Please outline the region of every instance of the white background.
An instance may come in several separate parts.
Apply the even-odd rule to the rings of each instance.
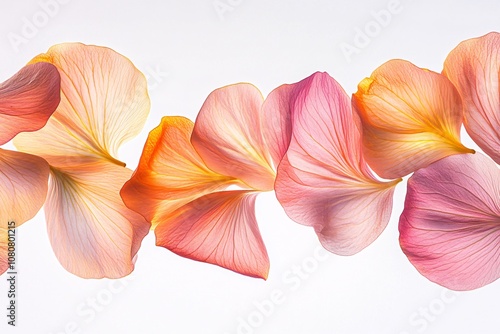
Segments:
[[[19,229],[18,326],[14,329],[6,325],[7,285],[5,275],[0,278],[0,327],[0,333],[223,333],[498,333],[500,329],[500,281],[472,292],[454,293],[432,283],[417,273],[398,247],[397,221],[404,201],[405,185],[399,184],[396,192],[393,217],[381,237],[359,254],[351,257],[325,256],[312,230],[288,220],[272,193],[260,194],[257,204],[258,222],[271,259],[271,269],[268,281],[248,278],[218,267],[185,259],[155,245],[152,233],[144,240],[134,272],[129,278],[118,281],[81,279],[68,273],[59,265],[49,245],[42,212]],[[233,10],[218,14],[213,0],[184,1],[66,0],[48,15],[39,0],[3,1],[0,7],[0,81],[6,80],[34,56],[61,42],[77,41],[110,47],[131,59],[149,78],[152,111],[143,133],[122,148],[119,158],[131,168],[135,168],[148,132],[166,115],[181,115],[194,118],[207,95],[215,88],[242,81],[254,83],[266,95],[279,84],[296,82],[317,71],[327,71],[351,94],[355,92],[357,83],[385,61],[394,58],[406,59],[421,67],[439,71],[448,52],[461,41],[500,29],[500,1],[401,1],[385,26],[377,25],[373,14],[388,8],[390,1],[302,1],[220,0]],[[369,43],[358,48],[358,53],[347,58],[341,50],[342,42],[353,46],[358,29],[372,29]],[[22,35],[26,20],[39,25],[34,33]],[[15,48],[9,38],[13,33],[26,40]],[[295,265],[302,270],[303,274],[293,273]]]

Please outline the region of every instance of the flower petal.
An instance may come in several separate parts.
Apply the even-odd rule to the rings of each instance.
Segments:
[[[203,105],[196,120],[191,142],[209,168],[218,173],[239,179],[252,188],[264,191],[273,189],[274,177],[274,171],[271,166],[270,157],[262,136],[261,121],[261,106],[263,102],[263,97],[257,88],[250,84],[236,84],[218,89],[210,94]]]
[[[192,121],[183,117],[163,117],[160,125],[151,131],[146,142],[139,164],[131,179],[123,187],[121,194],[125,204],[131,209],[141,214],[155,226],[159,223],[168,219],[174,210],[208,193],[227,187],[234,179],[216,173],[208,169],[201,158],[191,144],[190,139],[194,125]]]
[[[222,191],[203,196],[178,209],[166,220],[160,223],[155,230],[158,245],[166,248],[182,256],[195,260],[214,264],[248,276],[266,279],[269,271],[269,259],[256,222],[255,213],[255,201],[257,193],[245,191]]]
[[[0,145],[5,144],[20,132],[37,130],[43,127],[58,105],[60,101],[60,76],[56,68],[52,65],[48,63],[40,63],[25,66],[11,78],[0,85]]]
[[[31,62],[36,63],[41,61],[53,63],[58,69],[61,76],[61,103],[45,127],[35,133],[21,134],[16,137],[15,144],[18,149],[44,157],[52,165],[51,156],[68,156],[84,155],[104,158],[119,163],[115,159],[119,145],[140,133],[149,112],[150,103],[147,91],[147,83],[143,74],[136,69],[128,59],[108,48],[74,43],[66,43],[52,46],[47,53],[35,57]]]
[[[276,195],[288,215],[297,222],[314,227],[324,247],[337,254],[350,255],[358,252],[374,241],[387,225],[392,207],[392,198],[394,187],[400,180],[389,182],[381,182],[371,173],[362,155],[360,132],[356,125],[357,119],[353,117],[349,98],[337,82],[326,73],[316,73],[295,85],[303,88],[298,90],[292,101],[293,132],[289,148],[279,167],[276,182]]]
[[[16,227],[33,218],[42,206],[45,200],[48,186],[47,185],[49,174],[49,166],[46,161],[38,157],[23,153],[5,150],[0,149],[0,275],[7,270],[7,247],[8,239],[7,230],[9,226],[9,222],[14,222]]]
[[[142,240],[148,233],[150,225],[142,216],[125,207],[119,195],[119,191],[125,181],[129,179],[132,172],[128,169],[102,159],[90,158],[81,158],[80,160],[74,159],[71,165],[67,165],[64,171],[52,169],[49,195],[45,207],[48,232],[52,246],[57,257],[66,270],[78,276],[85,278],[118,278],[128,275],[134,268],[135,257]]]
[[[500,171],[493,161],[481,154],[450,156],[416,172],[409,180],[407,196],[403,213],[400,218],[399,226],[401,248],[419,272],[432,281],[454,290],[471,290],[488,284],[500,277],[500,193]]]
[[[18,135],[14,143],[20,150],[41,156],[49,162],[52,171],[51,188],[45,208],[49,234],[56,256],[67,270],[81,277],[93,278],[125,276],[133,270],[133,260],[142,240],[151,226],[138,214],[125,207],[119,193],[120,189],[132,173],[115,156],[120,145],[137,134],[142,129],[148,113],[150,104],[145,77],[133,65],[128,59],[108,48],[71,43],[52,46],[47,53],[35,57],[32,62],[50,62],[56,66],[61,76],[61,103],[44,128],[36,132]]]
[[[421,69],[406,61],[400,60],[390,60],[374,71],[370,78],[365,78],[358,86],[358,90],[353,96],[353,107],[362,119],[364,152],[368,163],[379,176],[390,179],[404,176],[446,156],[459,153],[473,153],[460,143],[460,130],[463,115],[461,97],[448,79],[442,75],[425,69]]]
[[[445,62],[443,74],[447,76],[456,86],[464,101],[464,125],[471,138],[491,157],[500,164],[500,89],[499,81],[500,63],[500,33],[490,33],[482,37],[471,39],[460,43],[448,56]]]
[[[272,91],[265,100],[262,106],[262,133],[272,159],[275,169],[277,169],[279,164],[283,158],[290,144],[292,129],[292,113],[294,109],[292,105],[294,101],[293,97],[302,89],[301,82],[294,84],[285,84],[280,86]]]
[[[17,227],[35,216],[45,201],[48,186],[47,185],[49,174],[49,167],[46,161],[41,158],[31,155],[19,152],[0,149],[0,224],[3,228],[7,229],[7,222],[14,221]]]

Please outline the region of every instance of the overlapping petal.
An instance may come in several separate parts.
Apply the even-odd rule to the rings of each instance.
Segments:
[[[491,157],[498,163],[500,163],[500,79],[500,33],[493,32],[484,36],[461,42],[448,56],[445,62],[443,74],[447,76],[456,86],[464,101],[464,125],[471,138]]]
[[[263,101],[263,97],[257,88],[250,84],[236,84],[215,90],[208,96],[198,115],[191,140],[193,145],[209,168],[220,174],[231,176],[242,181],[252,188],[265,191],[273,189],[274,177],[274,172],[269,154],[262,135],[261,108]]]
[[[46,63],[39,63],[25,66],[11,78],[0,85],[0,145],[5,144],[21,131],[32,131],[37,130],[44,126],[60,102],[60,76],[57,70],[52,64]]]
[[[221,190],[230,184],[236,182],[233,178],[215,173],[207,167],[197,152],[193,147],[190,140],[194,125],[192,121],[183,117],[164,117],[160,125],[151,131],[146,142],[138,167],[130,180],[126,183],[121,191],[122,198],[127,206],[137,212],[141,213],[155,227],[161,222],[168,220],[174,210],[190,202],[199,197],[217,190]]]
[[[63,156],[90,155],[123,164],[115,159],[118,149],[121,144],[137,135],[143,127],[149,112],[150,102],[147,91],[147,83],[143,74],[125,57],[106,47],[91,46],[78,43],[65,43],[53,46],[45,53],[34,58],[31,63],[50,62],[56,66],[61,76],[61,102],[56,111],[43,129],[34,133],[22,134],[16,138],[15,144],[19,149],[42,156],[51,164],[51,156]]]
[[[357,125],[357,120],[352,113],[349,98],[335,80],[325,73],[316,73],[296,84],[295,94],[289,95],[292,99],[287,105],[291,106],[292,134],[288,150],[278,169],[275,188],[277,197],[288,215],[297,222],[314,227],[324,247],[337,254],[349,255],[360,251],[373,241],[382,231],[388,222],[392,205],[392,198],[394,187],[399,181],[381,182],[370,171],[362,155],[360,130]],[[267,99],[281,95],[274,92]],[[290,89],[283,86],[277,89]]]
[[[150,105],[145,78],[128,59],[108,48],[69,43],[52,46],[47,53],[37,56],[32,62],[50,62],[57,67],[61,76],[61,103],[44,128],[36,132],[17,135],[14,143],[19,149],[45,158],[51,166],[51,193],[48,197],[45,209],[49,234],[56,255],[66,269],[82,277],[119,277],[129,274],[133,267],[133,260],[142,239],[151,225],[142,217],[124,206],[119,191],[131,173],[116,157],[117,150],[122,143],[136,135],[143,127]]]
[[[405,207],[399,223],[401,247],[418,271],[431,280],[450,289],[461,290],[470,290],[486,285],[500,277],[500,171],[493,161],[481,154],[450,156],[416,172],[409,180]]]
[[[446,156],[459,153],[469,153],[474,152],[460,143],[460,130],[463,114],[461,97],[451,82],[443,75],[427,70],[421,69],[406,61],[400,60],[391,60],[381,66],[373,72],[370,78],[366,78],[358,85],[358,90],[353,96],[353,106],[361,118],[363,129],[363,145],[366,159],[375,172],[382,177],[389,179],[406,175]]]
[[[199,198],[173,212],[168,218],[160,223],[155,230],[158,245],[166,248],[182,256],[204,262],[215,264],[242,274],[254,277],[266,279],[269,271],[269,259],[257,225],[255,214],[255,201],[257,193],[243,190],[239,191],[233,190],[212,193]]]
[[[45,200],[47,192],[47,183],[49,175],[49,166],[46,161],[38,157],[24,153],[5,150],[0,149],[0,275],[7,269],[7,231],[9,222],[14,222],[16,227],[33,218],[42,206]]]
[[[149,225],[142,216],[126,207],[118,194],[123,183],[130,178],[132,172],[128,169],[112,163],[91,157],[86,157],[79,160],[73,160],[71,165],[65,167],[64,172],[54,171],[51,179],[47,202],[45,207],[49,237],[56,256],[64,267],[69,271],[81,277],[88,278],[118,278],[128,275],[133,269],[136,255],[142,240],[149,231]]]

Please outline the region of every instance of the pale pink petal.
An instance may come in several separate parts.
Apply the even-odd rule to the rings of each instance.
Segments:
[[[464,125],[471,138],[491,157],[498,163],[500,163],[500,78],[500,34],[495,31],[484,36],[461,42],[448,56],[445,62],[443,72],[455,85],[462,96],[465,105],[464,112],[465,118]]]
[[[72,165],[68,164],[63,172],[57,169],[52,170],[49,194],[45,208],[48,232],[52,246],[57,257],[66,270],[78,276],[85,278],[118,278],[128,275],[133,269],[136,255],[142,240],[148,233],[150,225],[143,217],[126,207],[118,194],[125,181],[129,179],[132,173],[129,169],[101,159],[89,158],[82,158],[78,160],[73,158]]]
[[[210,94],[203,105],[195,122],[195,126],[191,140],[194,147],[209,168],[218,173],[236,178],[253,188],[264,191],[273,189],[274,177],[274,171],[271,165],[269,152],[262,136],[261,119],[261,108],[263,101],[263,97],[257,88],[250,84],[236,84],[218,89]]]
[[[245,191],[224,191],[205,195],[176,210],[168,219],[160,223],[155,230],[158,245],[166,248],[182,256],[192,259],[217,265],[248,276],[266,279],[269,271],[269,259],[256,222],[255,213],[255,201],[257,193]]]
[[[25,66],[11,78],[0,85],[0,145],[4,144],[9,141],[20,132],[37,130],[43,127],[58,105],[60,101],[60,77],[56,67],[48,63],[38,63]]]
[[[362,155],[360,131],[357,125],[358,120],[353,116],[349,98],[335,80],[325,73],[316,73],[300,82],[300,88],[293,97],[293,132],[289,149],[279,167],[276,182],[276,195],[288,215],[296,222],[314,227],[324,247],[337,254],[350,255],[360,251],[376,239],[388,223],[392,205],[392,198],[394,187],[400,180],[389,182],[380,182],[370,171]]]
[[[47,185],[49,174],[49,166],[46,161],[38,157],[24,153],[5,150],[0,149],[0,275],[6,270],[8,265],[7,260],[8,233],[7,231],[9,227],[18,227],[28,220],[34,217],[42,206],[45,200],[48,186]]]
[[[401,247],[411,262],[419,272],[432,281],[454,290],[471,290],[495,281],[500,275],[500,171],[493,161],[481,154],[456,155],[445,158],[417,172],[409,179],[407,196],[403,213],[400,218],[399,226]]]

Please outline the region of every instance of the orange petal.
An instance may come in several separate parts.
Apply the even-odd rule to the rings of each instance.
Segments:
[[[248,276],[266,279],[269,271],[269,259],[257,225],[255,214],[255,201],[257,193],[245,191],[224,191],[205,195],[176,210],[167,220],[162,222],[155,230],[158,245],[166,248],[182,256],[195,260],[214,264]]]
[[[39,64],[28,65],[24,67],[12,77],[0,85],[0,145],[4,144],[9,141],[21,131],[32,131],[37,130],[43,127],[58,105],[60,101],[60,77],[58,71],[53,65],[46,63],[37,63]]]
[[[391,60],[376,69],[370,78],[365,78],[358,86],[358,90],[353,96],[353,106],[361,117],[363,128],[363,142],[366,159],[375,172],[385,178],[396,178],[406,175],[435,161],[453,154],[474,152],[460,144],[460,129],[462,122],[462,99],[451,82],[443,75],[427,70],[421,69],[406,61],[400,60]]]
[[[23,153],[5,150],[0,149],[0,275],[7,270],[7,246],[8,238],[7,231],[9,222],[14,222],[16,228],[28,220],[34,217],[44,203],[47,191],[47,184],[49,173],[49,167],[46,161],[38,157]]]
[[[190,140],[194,125],[189,119],[182,117],[163,117],[160,125],[151,131],[146,142],[139,164],[131,179],[126,183],[121,191],[122,198],[127,206],[142,215],[155,226],[161,222],[169,219],[171,214],[174,210],[203,195],[226,187],[234,179],[217,174],[208,168],[193,147]]]
[[[471,138],[492,158],[498,163],[500,163],[500,78],[500,33],[493,32],[484,36],[461,42],[448,56],[445,62],[443,74],[447,76],[456,86],[464,101],[464,125]]]
[[[193,145],[210,169],[218,173],[236,178],[253,188],[264,191],[273,189],[274,177],[275,173],[271,166],[270,157],[262,135],[261,112],[261,106],[263,102],[263,97],[257,88],[250,84],[235,84],[218,89],[210,94],[203,105],[196,120],[192,138]]]
[[[134,259],[143,239],[149,231],[150,224],[145,221],[143,217],[129,209],[124,205],[119,195],[119,191],[124,182],[132,175],[130,170],[109,162],[93,158],[82,158],[78,160],[73,158],[72,164],[67,166],[64,171],[53,169],[51,175],[50,189],[45,208],[48,232],[51,243],[55,253],[60,262],[69,272],[84,278],[119,278],[127,275],[134,269]]]
[[[34,133],[19,135],[14,142],[18,149],[44,157],[52,165],[51,156],[67,156],[84,155],[104,158],[118,163],[115,159],[119,145],[140,133],[149,112],[150,103],[147,91],[147,83],[145,78],[128,59],[108,48],[74,43],[67,43],[52,46],[47,53],[33,58],[32,63],[43,61],[53,63],[58,69],[61,76],[61,103],[44,128]]]

